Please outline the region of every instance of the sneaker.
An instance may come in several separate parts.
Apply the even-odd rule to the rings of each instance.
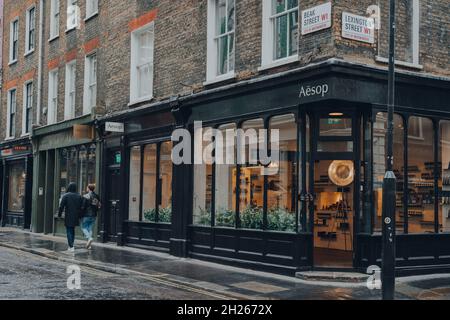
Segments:
[[[75,252],[75,248],[74,247],[70,247],[67,251],[67,252],[74,253]]]
[[[86,245],[86,249],[88,249],[88,250],[92,248],[92,245],[93,239],[89,239]]]

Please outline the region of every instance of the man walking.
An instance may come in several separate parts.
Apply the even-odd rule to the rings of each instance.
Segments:
[[[87,191],[83,198],[82,210],[83,214],[81,227],[85,237],[88,241],[86,247],[87,249],[91,249],[91,247],[93,240],[92,236],[93,234],[93,226],[95,223],[98,211],[101,207],[99,196],[95,192],[95,184],[89,184],[86,191]]]
[[[61,217],[63,212],[65,212],[65,223],[67,235],[68,245],[69,246],[68,251],[73,253],[75,250],[74,246],[75,236],[75,227],[79,225],[79,221],[80,217],[82,202],[82,197],[76,192],[77,188],[76,183],[70,183],[67,190],[67,194],[64,194],[61,200],[59,208],[58,217]]]

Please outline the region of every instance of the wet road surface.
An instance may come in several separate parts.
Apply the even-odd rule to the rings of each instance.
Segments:
[[[69,276],[66,272],[69,264],[44,258],[34,255],[4,248],[0,248],[0,299],[38,299],[77,300],[81,299],[98,300],[122,299],[133,300],[137,299],[154,300],[176,300],[185,299],[189,300],[208,299],[217,299],[217,297],[161,284],[138,277],[114,274],[88,268],[81,267],[81,290],[68,290],[67,285],[67,280]]]

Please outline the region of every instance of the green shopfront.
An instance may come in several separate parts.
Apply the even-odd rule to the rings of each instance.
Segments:
[[[105,135],[103,170],[102,183],[109,186],[118,185],[118,189],[103,193],[103,197],[116,193],[110,207],[104,207],[102,227],[103,240],[166,251],[177,256],[190,257],[290,274],[300,270],[323,269],[365,271],[368,266],[381,265],[381,183],[385,168],[385,155],[387,70],[330,60],[320,64],[223,87],[142,107],[104,120],[123,122],[126,128],[122,134]],[[398,72],[394,141],[395,171],[397,178],[396,230],[397,236],[397,270],[401,274],[447,270],[450,265],[450,105],[450,83],[448,79],[425,77],[418,74]],[[234,164],[170,164],[170,151],[173,146],[169,136],[175,128],[184,128],[193,133],[195,121],[203,121],[204,132],[213,127],[227,136],[226,131],[237,129],[278,129],[280,158],[273,175],[261,175],[262,170],[269,169],[262,162]],[[248,139],[244,150],[256,149]],[[223,154],[235,150],[215,150]],[[117,153],[122,161],[117,163]]]
[[[89,116],[48,127],[36,129],[33,137],[34,151],[33,199],[32,230],[40,233],[60,235],[65,235],[64,221],[56,217],[61,196],[66,192],[69,183],[73,182],[77,184],[78,192],[83,194],[88,184],[97,182],[99,177],[99,162],[101,147],[101,142],[97,140],[95,127]]]

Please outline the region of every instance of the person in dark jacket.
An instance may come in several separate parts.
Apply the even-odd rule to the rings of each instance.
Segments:
[[[68,245],[69,247],[68,252],[74,252],[75,231],[75,227],[79,225],[79,221],[80,217],[82,202],[82,197],[77,192],[77,187],[75,183],[70,183],[66,192],[61,199],[59,208],[58,217],[61,217],[63,212],[65,212],[65,223],[67,235]]]
[[[87,193],[83,196],[82,213],[82,217],[81,228],[85,237],[88,241],[86,245],[86,249],[90,249],[93,241],[92,234],[93,236],[93,227],[95,223],[98,211],[101,207],[100,198],[95,192],[95,184],[89,184],[87,188]]]

